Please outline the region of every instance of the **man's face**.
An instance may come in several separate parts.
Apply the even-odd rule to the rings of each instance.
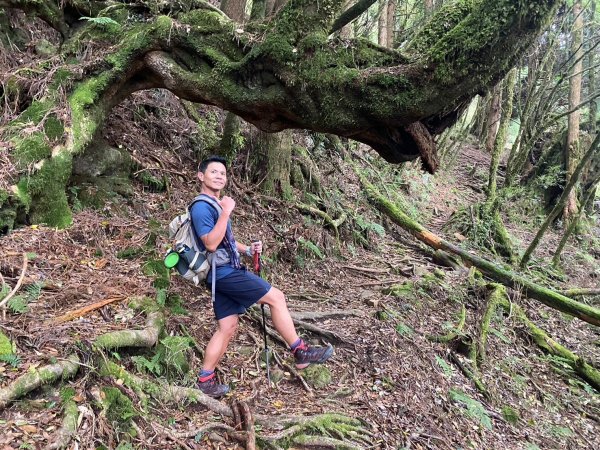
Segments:
[[[218,191],[222,190],[225,186],[227,181],[226,170],[225,166],[221,163],[217,162],[210,162],[204,172],[199,172],[198,176],[200,180],[204,185],[206,187],[212,190]]]

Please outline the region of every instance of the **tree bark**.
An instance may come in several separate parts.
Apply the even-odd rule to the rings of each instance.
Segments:
[[[580,110],[575,108],[578,106],[581,100],[582,67],[583,45],[583,16],[581,0],[575,0],[572,13],[574,17],[574,23],[572,31],[572,37],[571,50],[572,58],[576,61],[572,68],[569,84],[569,109],[574,111],[568,115],[568,130],[567,139],[565,147],[565,160],[566,164],[565,171],[566,184],[573,177],[577,163],[580,157],[579,144]],[[577,212],[577,189],[571,189],[565,201],[563,215],[565,227]]]
[[[516,79],[516,70],[514,67],[509,73],[507,77],[505,86],[506,90],[506,97],[504,109],[500,119],[499,126],[493,148],[489,174],[487,198],[487,202],[492,204],[496,201],[497,189],[497,175],[500,159],[505,146],[508,130],[512,115],[514,91]]]

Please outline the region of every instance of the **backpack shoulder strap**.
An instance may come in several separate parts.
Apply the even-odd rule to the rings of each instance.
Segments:
[[[199,194],[201,195],[196,196],[189,205],[187,209],[188,217],[189,218],[192,230],[192,234],[196,243],[197,248],[201,248],[199,245],[199,240],[197,235],[195,229],[192,218],[191,212],[192,208],[197,202],[202,201],[211,205],[215,209],[219,216],[221,215],[222,209],[218,202],[212,197],[208,195],[204,194]]]

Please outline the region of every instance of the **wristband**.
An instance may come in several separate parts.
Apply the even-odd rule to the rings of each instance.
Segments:
[[[251,246],[248,246],[246,249],[245,254],[249,257],[253,256],[252,255]]]

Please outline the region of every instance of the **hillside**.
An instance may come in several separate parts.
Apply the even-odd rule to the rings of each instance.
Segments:
[[[238,399],[247,403],[254,414],[278,418],[336,412],[358,419],[363,426],[344,435],[342,425],[328,437],[343,438],[359,448],[473,449],[589,449],[597,439],[600,417],[600,396],[590,385],[575,376],[560,358],[543,355],[512,314],[494,313],[480,376],[490,395],[486,398],[462,371],[466,357],[458,339],[447,343],[431,340],[456,328],[461,305],[465,306],[467,321],[460,335],[476,336],[488,293],[466,273],[435,265],[426,249],[376,211],[367,200],[352,168],[335,149],[311,147],[315,142],[311,135],[297,134],[296,143],[310,148],[320,170],[324,201],[336,201],[351,217],[340,226],[340,238],[316,216],[302,211],[293,202],[262,195],[246,170],[247,158],[242,151],[233,165],[228,193],[238,201],[233,220],[237,238],[243,243],[260,236],[265,244],[265,277],[286,293],[292,312],[305,314],[302,320],[327,332],[325,336],[301,328],[303,335],[316,342],[332,342],[337,350],[328,368],[332,372],[306,386],[289,370],[290,355],[279,341],[270,339],[278,360],[272,367],[273,386],[269,388],[261,361],[262,339],[258,310],[243,317],[239,334],[221,365],[219,377],[234,388],[226,404]],[[110,147],[126,149],[140,166],[133,177],[133,193],[106,197],[106,203],[83,207],[88,197],[98,199],[93,187],[72,186],[72,201],[79,206],[73,226],[63,231],[36,225],[17,229],[0,239],[0,273],[8,286],[14,287],[22,274],[22,254],[30,253],[21,289],[23,311],[9,310],[0,328],[15,343],[17,359],[0,363],[0,388],[20,376],[75,352],[86,365],[94,338],[110,331],[145,327],[146,315],[128,307],[126,299],[157,296],[155,264],[167,248],[166,223],[182,210],[198,189],[195,174],[196,159],[210,138],[219,137],[222,117],[215,108],[198,111],[207,127],[201,130],[172,95],[159,92],[137,94],[114,110],[103,135]],[[127,441],[135,448],[233,448],[242,445],[221,429],[202,430],[203,425],[222,420],[204,407],[184,402],[169,405],[151,401],[119,380],[92,371],[63,383],[73,389],[79,417],[76,448],[124,448]],[[481,199],[489,157],[472,144],[463,144],[456,162],[433,178],[414,167],[392,168],[364,146],[345,148],[390,199],[404,199],[404,207],[431,230],[468,248],[470,241],[447,224],[454,212]],[[114,351],[107,354],[133,373],[192,388],[203,349],[214,328],[209,292],[173,276],[164,298],[166,335],[192,338],[183,352],[190,368],[179,373],[159,358],[155,349]],[[1,411],[0,442],[5,448],[41,448],[54,442],[62,421],[64,390],[49,384]],[[599,329],[512,292],[511,300],[522,306],[541,328],[596,367],[600,367]],[[563,275],[545,269],[542,259],[532,278],[555,284],[555,288],[597,287],[600,276],[600,234],[597,227],[575,247],[567,247]],[[109,407],[101,407],[104,387],[115,387],[132,401],[134,430],[120,429]],[[515,198],[513,207],[507,208],[510,231],[523,246],[530,241],[536,222],[526,204]],[[77,319],[56,324],[53,318],[110,297],[117,301]],[[560,231],[550,232],[536,257],[548,256],[560,237]],[[252,146],[252,132],[245,129],[246,151]],[[322,313],[327,316],[310,320],[309,313]],[[298,190],[295,199],[311,200]],[[324,448],[322,444],[295,448]]]

